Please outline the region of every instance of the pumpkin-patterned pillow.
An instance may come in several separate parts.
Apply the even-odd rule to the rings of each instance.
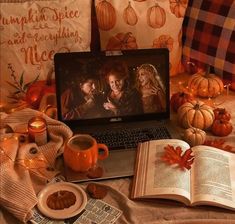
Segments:
[[[170,53],[170,72],[171,76],[178,74],[182,71],[181,62],[182,48],[181,37],[182,31],[181,33],[182,24],[188,0],[182,0],[178,1],[172,0],[161,1],[145,0],[132,0],[134,1],[126,0],[95,0],[96,14],[100,33],[101,49],[104,50],[140,49],[155,48],[168,48]]]
[[[22,1],[11,0],[4,3],[0,2],[0,30],[1,34],[0,51],[1,62],[0,67],[1,100],[0,104],[9,107],[9,103],[13,103],[13,107],[31,107],[35,105],[30,105],[36,98],[40,97],[41,91],[42,80],[45,80],[48,76],[53,80],[54,76],[53,69],[53,57],[56,52],[83,51],[90,51],[91,21],[91,0],[52,0],[54,1],[45,0],[41,1],[37,0]],[[30,87],[33,82],[38,83],[35,88],[34,94],[27,92],[33,90]]]

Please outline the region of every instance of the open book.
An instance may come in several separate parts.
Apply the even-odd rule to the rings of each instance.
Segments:
[[[176,200],[190,206],[199,205],[208,205],[217,206],[233,210],[235,211],[235,154],[218,149],[213,147],[202,145],[191,148],[194,155],[194,161],[190,170],[183,170],[174,165],[167,165],[161,158],[164,153],[164,147],[168,145],[179,146],[182,148],[183,152],[190,147],[187,143],[181,140],[173,139],[169,139],[165,140],[156,140],[140,143],[138,148],[136,161],[135,174],[133,181],[132,194],[132,199],[143,198],[160,198]]]

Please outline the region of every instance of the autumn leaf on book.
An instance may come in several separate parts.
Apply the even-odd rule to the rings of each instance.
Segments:
[[[164,148],[165,151],[163,157],[162,155],[162,160],[168,164],[172,165],[173,164],[178,164],[178,165],[182,170],[185,168],[189,170],[190,168],[191,170],[191,166],[194,160],[194,156],[191,155],[192,151],[190,148],[188,149],[183,153],[181,152],[183,152],[180,146],[175,147],[177,148],[172,147],[174,146],[168,145]]]

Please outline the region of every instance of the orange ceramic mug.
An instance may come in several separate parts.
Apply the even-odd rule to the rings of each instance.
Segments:
[[[98,160],[103,160],[107,158],[109,153],[108,148],[105,144],[97,143],[95,139],[91,136],[86,134],[78,134],[73,136],[66,142],[63,155],[65,164],[73,170],[75,171],[82,172],[88,171],[91,167],[92,168],[96,166]],[[103,152],[104,153],[100,154],[99,153],[100,148]]]

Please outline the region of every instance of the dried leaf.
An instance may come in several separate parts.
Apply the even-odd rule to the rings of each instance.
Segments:
[[[23,86],[24,78],[24,72],[23,72],[20,77],[20,79],[19,83],[21,87]]]
[[[186,168],[187,170],[191,169],[191,166],[194,160],[194,156],[191,155],[192,151],[191,149],[187,149],[182,155],[182,150],[180,146],[175,147],[177,148],[172,147],[174,146],[168,145],[164,148],[165,151],[163,157],[162,155],[162,160],[168,164],[172,165],[173,164],[178,164],[178,166],[182,169]]]
[[[8,81],[6,81],[9,85],[18,90],[20,90],[19,87],[12,83]]]
[[[19,94],[22,92],[18,90],[12,93],[15,94],[13,95]]]
[[[232,151],[233,149],[234,148],[230,145],[223,145],[225,144],[225,140],[223,139],[215,139],[213,140],[206,140],[204,143],[204,145],[210,146],[221,149],[227,151]]]

